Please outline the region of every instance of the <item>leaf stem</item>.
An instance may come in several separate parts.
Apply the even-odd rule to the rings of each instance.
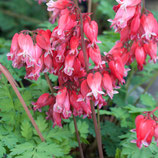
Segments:
[[[17,88],[15,83],[16,83],[15,79],[13,82],[13,78],[14,77],[10,78],[11,74],[10,75],[9,71],[6,71],[6,68],[0,64],[0,70],[5,76],[11,85],[14,90],[14,91],[19,99],[23,107],[29,118],[31,122],[38,134],[42,142],[45,141],[44,136],[43,138],[42,134],[39,129],[29,110],[19,91]]]
[[[83,150],[81,145],[80,138],[77,125],[75,116],[73,114],[73,118],[75,130],[78,143],[79,147],[80,153],[81,158],[84,158]]]

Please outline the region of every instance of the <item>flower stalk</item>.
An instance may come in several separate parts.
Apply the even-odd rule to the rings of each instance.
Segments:
[[[78,143],[79,147],[80,154],[81,158],[84,158],[83,150],[81,145],[80,138],[77,125],[75,116],[73,114],[73,118],[75,130]]]
[[[98,147],[99,155],[100,158],[104,158],[103,153],[102,147],[102,143],[100,131],[97,123],[97,117],[96,119],[95,109],[92,101],[91,104],[92,116],[95,129],[96,136],[97,142]],[[86,52],[86,49],[84,37],[83,24],[83,20],[81,12],[79,8],[77,0],[75,0],[75,3],[78,9],[78,12],[80,16],[80,21],[81,35],[82,49],[84,57],[85,64],[86,68],[86,72],[90,71],[89,70],[88,60]]]

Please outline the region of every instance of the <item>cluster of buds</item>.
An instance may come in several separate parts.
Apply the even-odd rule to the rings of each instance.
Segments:
[[[136,132],[136,134],[137,138],[138,139],[130,141],[133,143],[137,143],[136,144],[138,148],[142,148],[143,144],[146,148],[147,147],[151,144],[152,140],[153,136],[154,137],[156,142],[157,142],[157,146],[158,144],[158,125],[157,123],[158,119],[153,113],[154,109],[152,112],[145,112],[146,114],[146,116],[140,115],[137,116],[135,120],[136,128],[137,129],[132,130],[132,132]],[[150,116],[152,115],[153,117]]]
[[[45,73],[48,72],[58,76],[58,81],[59,85],[55,87],[58,89],[56,97],[52,94],[46,93],[39,97],[36,103],[33,103],[34,107],[34,110],[39,110],[44,106],[48,105],[49,109],[47,113],[48,117],[47,118],[52,120],[55,125],[61,126],[61,119],[68,119],[71,115],[87,117],[91,118],[91,102],[93,102],[95,106],[99,106],[101,108],[106,105],[106,101],[102,98],[107,95],[112,99],[114,94],[118,93],[115,89],[119,89],[119,84],[125,83],[124,77],[127,76],[128,69],[125,69],[125,65],[133,60],[133,56],[140,60],[146,60],[141,56],[145,46],[149,49],[150,45],[155,52],[155,43],[158,35],[150,28],[153,28],[152,24],[147,26],[141,22],[139,28],[137,25],[137,21],[142,21],[142,16],[150,16],[145,11],[141,17],[141,11],[138,15],[141,7],[139,1],[130,0],[130,3],[125,0],[123,1],[119,1],[119,5],[114,7],[116,15],[112,25],[116,30],[121,33],[121,39],[109,52],[102,55],[98,46],[99,41],[97,40],[98,32],[98,24],[90,18],[89,13],[81,13],[77,5],[71,0],[61,0],[53,1],[51,0],[47,3],[48,11],[53,12],[52,17],[51,16],[53,23],[57,17],[59,17],[58,24],[52,32],[49,30],[23,31],[14,35],[10,51],[8,55],[8,59],[13,61],[13,66],[19,68],[25,65],[26,69],[26,78],[33,80],[37,80],[41,73]],[[132,35],[130,27],[138,27],[138,29],[132,30]],[[90,59],[94,64],[90,70],[91,65],[89,61]],[[143,48],[140,48],[140,44],[143,44]],[[154,61],[157,58],[152,56]],[[84,33],[85,35],[88,38],[84,38]],[[153,51],[149,53],[153,55]],[[137,63],[141,67],[140,62]]]
[[[149,55],[151,59],[150,61],[156,62],[157,58],[157,51],[158,31],[158,24],[152,13],[147,10],[143,7],[141,7],[141,0],[116,0],[119,4],[113,8],[116,13],[114,20],[110,20],[108,21],[112,22],[111,28],[112,26],[115,30],[115,31],[120,33],[121,37],[117,48],[115,48],[115,51],[121,52],[124,57],[124,62],[125,60],[126,64],[130,64],[132,62],[136,59],[136,60],[138,64],[138,69],[142,70],[145,63],[145,62],[147,55]]]

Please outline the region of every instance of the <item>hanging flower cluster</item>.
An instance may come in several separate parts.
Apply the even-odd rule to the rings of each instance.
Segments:
[[[145,7],[141,7],[141,0],[116,0],[119,4],[113,8],[116,13],[114,20],[108,20],[113,24],[110,26],[114,28],[116,32],[119,32],[121,37],[119,43],[118,42],[114,48],[114,51],[121,52],[124,57],[124,60],[126,64],[130,64],[136,59],[138,66],[138,67],[141,71],[145,62],[147,55],[149,55],[152,61],[156,63],[157,57],[157,51],[158,31],[158,24],[152,13],[144,8]]]
[[[111,50],[103,55],[101,55],[100,50],[97,43],[101,42],[97,40],[98,32],[98,24],[90,18],[89,13],[81,13],[77,5],[71,0],[60,0],[54,1],[50,0],[47,4],[49,11],[53,12],[51,19],[54,22],[57,17],[59,17],[58,24],[52,32],[49,30],[22,31],[21,33],[17,33],[13,36],[10,52],[8,55],[8,59],[13,61],[13,66],[19,68],[25,65],[26,71],[26,78],[33,80],[38,80],[40,73],[44,73],[48,72],[58,76],[58,91],[56,97],[52,94],[46,93],[40,96],[36,103],[33,103],[34,107],[34,110],[38,110],[47,105],[50,107],[47,113],[47,119],[51,119],[54,123],[53,126],[57,125],[62,127],[61,120],[64,119],[68,119],[71,115],[87,117],[91,118],[91,101],[100,108],[106,105],[106,101],[102,98],[107,95],[112,99],[114,94],[119,93],[115,90],[119,88],[119,84],[125,83],[123,77],[127,76],[128,69],[125,69],[125,65],[131,63],[136,57],[140,70],[145,62],[146,54],[150,55],[152,60],[156,61],[156,52],[157,30],[155,30],[157,23],[152,14],[147,11],[141,11],[141,4],[140,0],[135,1],[131,0],[118,1],[119,5],[115,6],[114,9],[116,13],[114,20],[112,20],[112,25],[115,29],[115,30],[121,34],[121,38]],[[94,64],[93,68],[90,69],[90,60],[92,60]],[[84,38],[84,33],[85,35],[88,38]]]
[[[143,144],[146,147],[148,147],[152,141],[153,136],[154,137],[156,142],[157,142],[157,146],[158,144],[158,123],[157,125],[158,118],[154,115],[152,111],[150,112],[146,112],[146,115],[145,116],[141,115],[138,115],[135,120],[136,128],[137,129],[132,130],[132,132],[136,132],[137,138],[136,140],[132,140],[131,142],[136,144],[138,148],[142,148]],[[155,111],[154,109],[153,111]]]

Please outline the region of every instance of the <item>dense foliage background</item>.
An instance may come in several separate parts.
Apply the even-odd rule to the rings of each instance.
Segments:
[[[52,124],[50,121],[46,121],[45,116],[46,107],[42,112],[34,112],[32,108],[31,102],[37,100],[40,95],[46,92],[49,92],[49,88],[43,76],[40,77],[37,82],[24,79],[25,71],[24,69],[13,69],[10,61],[8,61],[6,55],[9,51],[12,36],[15,33],[25,29],[34,29],[38,27],[45,29],[49,28],[52,31],[56,24],[51,25],[48,21],[48,15],[45,4],[39,5],[35,0],[0,0],[0,61],[10,72],[19,85],[19,89],[35,120],[43,134],[47,142],[41,142],[31,124],[24,110],[14,92],[11,86],[3,75],[1,73],[0,88],[0,157],[5,158],[51,158],[53,156],[57,158],[75,158],[79,157],[78,146],[72,119],[69,119],[64,122],[63,128],[52,128]],[[135,128],[134,120],[138,114],[144,111],[149,111],[155,108],[158,104],[157,100],[147,91],[158,76],[158,64],[151,64],[153,63],[148,64],[144,67],[144,71],[138,71],[136,63],[132,63],[131,70],[126,80],[126,84],[121,87],[119,94],[115,95],[113,100],[107,100],[108,104],[109,105],[100,110],[102,140],[105,154],[107,158],[154,158],[158,157],[158,152],[156,144],[153,143],[147,148],[138,149],[135,144],[130,143],[131,140],[135,139],[135,134],[130,132],[131,129]],[[106,20],[115,16],[112,8],[115,3],[115,0],[93,0],[93,13],[92,17],[98,22],[100,35],[98,40],[103,41],[99,45],[102,53],[104,52],[108,52],[119,38],[119,35],[112,30],[109,29],[110,24]],[[83,119],[77,118],[77,123],[85,156],[88,158],[94,158],[98,157],[95,136],[92,121],[87,118]],[[52,82],[57,86],[57,79],[55,75],[50,75]],[[82,10],[86,10],[86,4],[85,2],[81,4]],[[154,15],[158,15],[155,11]]]

